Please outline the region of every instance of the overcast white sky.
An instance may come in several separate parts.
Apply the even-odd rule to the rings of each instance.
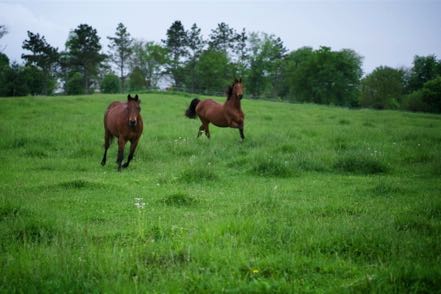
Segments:
[[[147,1],[90,0],[86,1],[70,0],[44,0],[10,1],[0,0],[0,23],[7,26],[9,33],[0,40],[0,46],[11,60],[21,62],[22,44],[27,37],[28,30],[45,36],[47,41],[53,46],[64,50],[69,31],[75,29],[79,24],[86,23],[95,28],[100,36],[103,49],[107,51],[107,36],[114,35],[117,24],[122,22],[134,38],[158,42],[165,37],[167,30],[174,20],[181,20],[187,30],[194,22],[201,28],[205,37],[222,21],[239,31],[244,27],[249,32],[263,32],[279,36],[290,51],[305,46],[310,46],[316,49],[322,44],[336,50],[349,47],[364,57],[363,68],[365,73],[370,73],[376,66],[385,65],[394,67],[411,66],[414,55],[425,55],[434,54],[441,59],[441,0],[373,1],[322,1],[266,0],[254,1],[250,0],[196,1],[183,0]]]

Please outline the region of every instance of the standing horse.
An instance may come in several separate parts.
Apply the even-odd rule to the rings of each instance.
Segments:
[[[101,163],[104,167],[106,160],[107,152],[113,138],[114,137],[118,137],[118,155],[117,157],[118,171],[121,171],[121,168],[127,168],[132,158],[143,130],[143,121],[140,112],[140,101],[137,94],[133,99],[129,94],[128,99],[125,103],[116,101],[111,103],[106,110],[104,117],[105,140],[104,147],[104,155]],[[127,141],[131,143],[129,156],[126,163],[122,164],[124,156],[124,149]]]
[[[209,137],[210,139],[209,122],[219,127],[225,127],[238,128],[242,142],[244,139],[244,114],[241,108],[241,100],[243,96],[243,87],[242,80],[237,80],[228,88],[227,99],[224,104],[220,104],[211,99],[202,100],[202,101],[197,98],[193,99],[185,113],[186,117],[194,119],[197,115],[199,117],[202,123],[199,129],[197,137],[198,137],[204,132],[208,139]]]

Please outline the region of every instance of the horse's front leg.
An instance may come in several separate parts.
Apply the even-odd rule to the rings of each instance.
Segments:
[[[118,171],[121,171],[123,158],[124,158],[124,150],[126,142],[126,141],[123,137],[119,137],[118,142],[118,155],[117,157]]]
[[[139,139],[138,137],[137,139],[133,140],[131,140],[130,152],[128,157],[127,162],[122,165],[123,168],[127,168],[128,167],[130,162],[133,158],[134,153],[136,149]]]
[[[231,127],[236,128],[240,129],[239,130],[240,135],[241,139],[241,143],[245,138],[244,133],[244,125],[243,121],[238,121],[240,122],[235,121],[231,121]]]

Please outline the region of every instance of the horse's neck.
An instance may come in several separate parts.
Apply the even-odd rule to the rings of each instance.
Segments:
[[[229,106],[239,109],[241,108],[241,103],[239,98],[234,96],[230,96],[232,97],[229,97],[225,103],[225,106]]]

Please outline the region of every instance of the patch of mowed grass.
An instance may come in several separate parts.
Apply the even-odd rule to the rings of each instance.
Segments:
[[[163,93],[141,94],[144,133],[130,167],[118,173],[115,164],[117,146],[114,142],[108,154],[108,165],[101,167],[104,110],[112,100],[126,100],[126,95],[100,95],[61,97],[30,97],[0,100],[0,132],[5,135],[0,142],[0,239],[0,261],[3,265],[0,280],[0,292],[210,292],[290,293],[295,292],[436,292],[441,268],[438,261],[441,241],[441,185],[439,181],[439,157],[441,121],[438,116],[387,111],[355,110],[304,104],[271,103],[266,101],[242,99],[242,107],[246,115],[245,141],[240,143],[237,129],[210,127],[212,138],[195,138],[200,122],[186,119],[182,114],[193,98]],[[136,207],[136,199],[142,199],[143,205]],[[225,101],[224,97],[213,97],[218,101]]]

